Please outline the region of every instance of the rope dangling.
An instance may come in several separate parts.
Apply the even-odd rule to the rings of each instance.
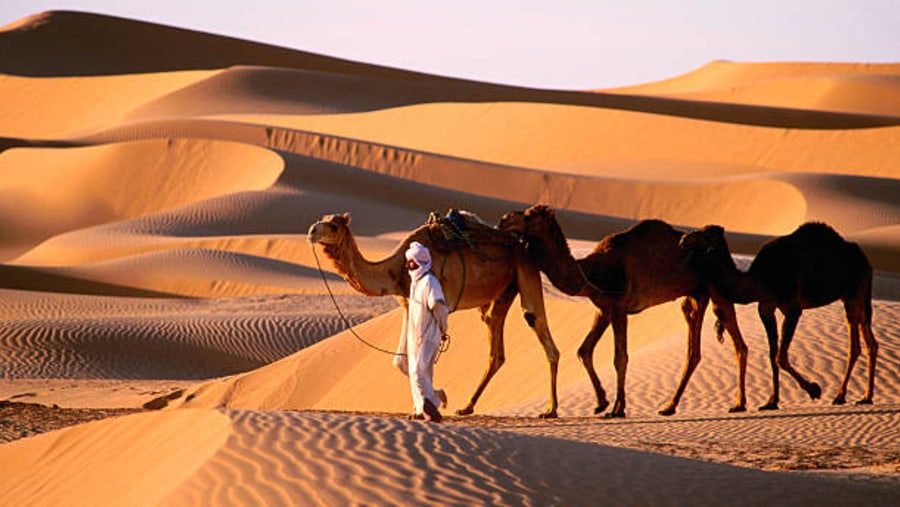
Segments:
[[[355,338],[367,346],[377,351],[394,356],[405,356],[408,354],[387,350],[379,347],[365,340],[354,330],[352,325],[341,310],[337,301],[331,289],[324,271],[319,260],[314,244],[310,243],[317,266],[318,269],[331,300],[337,311],[340,317]]]

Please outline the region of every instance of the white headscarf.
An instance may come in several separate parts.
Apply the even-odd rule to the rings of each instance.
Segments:
[[[405,258],[408,260],[414,260],[419,267],[416,269],[409,272],[414,280],[417,280],[427,273],[431,268],[432,262],[430,253],[427,247],[416,241],[412,241],[405,253]]]

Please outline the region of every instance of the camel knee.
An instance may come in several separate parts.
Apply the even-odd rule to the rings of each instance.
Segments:
[[[545,347],[546,356],[548,361],[551,365],[557,365],[559,361],[560,355],[558,350],[555,345],[550,341]]]
[[[587,364],[592,362],[593,351],[594,347],[590,346],[590,344],[582,344],[579,348],[577,352],[577,356],[583,363]]]
[[[748,346],[742,341],[734,343],[735,355],[739,362],[746,362],[749,352]]]
[[[628,363],[629,359],[627,354],[616,354],[614,360],[614,364],[617,370],[621,370],[627,368]]]
[[[786,352],[782,353],[780,352],[776,354],[776,363],[783,369],[790,369],[791,365],[790,366],[790,361]]]
[[[533,312],[529,312],[527,310],[524,314],[524,318],[529,327],[533,329],[536,327],[537,317]]]
[[[877,357],[879,349],[879,345],[871,331],[872,330],[867,330],[864,334],[865,340],[868,356],[873,358]]]
[[[701,362],[702,354],[698,351],[694,351],[689,355],[688,360],[688,366],[691,370],[695,369],[697,365]]]

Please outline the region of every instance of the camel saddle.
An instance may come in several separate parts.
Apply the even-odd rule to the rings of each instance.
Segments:
[[[476,214],[463,210],[452,208],[443,216],[436,212],[431,212],[425,224],[432,240],[432,247],[442,252],[453,251],[468,247],[480,255],[485,256],[479,245],[494,244],[513,244],[515,239],[503,233],[496,228],[487,224]]]

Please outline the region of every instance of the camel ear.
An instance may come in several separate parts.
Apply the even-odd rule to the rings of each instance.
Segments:
[[[340,215],[340,216],[343,220],[345,224],[349,225],[351,221],[351,217],[349,213],[347,212],[345,212]]]
[[[709,234],[717,238],[724,239],[724,228],[718,225],[711,225],[704,228]]]
[[[540,203],[534,205],[530,208],[525,211],[525,215],[528,216],[540,215],[553,218],[554,214],[553,209],[547,204]]]

